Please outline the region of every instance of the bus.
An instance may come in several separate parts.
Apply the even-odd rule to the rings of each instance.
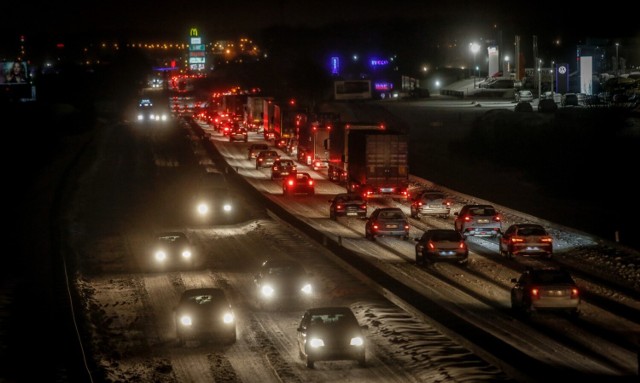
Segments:
[[[334,100],[367,100],[372,99],[372,89],[371,80],[347,80],[343,81],[334,81]]]

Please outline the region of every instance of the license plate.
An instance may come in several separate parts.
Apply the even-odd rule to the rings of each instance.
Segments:
[[[531,251],[538,251],[539,249],[538,247],[534,247],[530,246],[526,248],[526,250]]]
[[[441,251],[440,254],[442,256],[452,256],[456,255],[456,252],[454,251]]]
[[[478,219],[477,222],[482,224],[489,223],[489,220],[487,219]]]
[[[399,226],[394,224],[390,224],[385,226],[388,228],[396,228]]]
[[[381,188],[381,192],[384,193],[389,193],[393,192],[393,189],[391,188]]]
[[[357,212],[347,212],[347,214],[345,215],[352,216],[356,216],[357,214]]]

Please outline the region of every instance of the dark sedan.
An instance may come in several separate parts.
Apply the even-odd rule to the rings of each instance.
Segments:
[[[174,311],[174,316],[178,343],[182,345],[189,340],[201,340],[206,337],[218,339],[222,339],[224,343],[230,344],[236,342],[236,323],[233,309],[227,298],[223,289],[219,288],[196,288],[185,290],[182,294],[178,304]]]
[[[460,265],[467,265],[468,259],[469,251],[464,238],[460,233],[452,229],[431,229],[424,232],[422,236],[416,240],[415,252],[416,254],[416,264],[422,265],[426,262],[432,263],[441,261],[454,262]]]
[[[364,332],[368,326],[361,326],[351,309],[347,307],[319,307],[306,310],[297,329],[297,340],[299,355],[305,361],[308,368],[313,368],[316,361],[349,360],[355,360],[363,367],[366,363],[365,339]]]
[[[356,193],[341,193],[334,196],[334,198],[329,200],[330,204],[329,211],[329,217],[333,220],[340,216],[366,218],[367,210],[367,202],[362,196]]]
[[[409,238],[409,234],[410,226],[407,218],[403,211],[399,208],[376,208],[367,220],[365,224],[365,236],[367,239],[374,240],[379,236],[393,236],[400,237],[405,240]]]
[[[153,262],[157,268],[163,269],[172,268],[192,268],[195,264],[195,258],[194,249],[189,239],[184,232],[178,231],[158,232],[153,238],[150,247],[151,253],[153,258]]]
[[[262,263],[254,278],[256,290],[256,298],[257,306],[261,308],[272,307],[276,305],[282,306],[293,305],[310,302],[313,297],[313,285],[311,280],[311,276],[303,267],[300,263],[290,260],[267,260]]]

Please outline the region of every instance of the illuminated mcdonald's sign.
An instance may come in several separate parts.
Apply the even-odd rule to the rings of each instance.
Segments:
[[[199,36],[199,34],[197,28],[191,28],[189,34],[190,32],[190,36],[195,36],[195,37]]]

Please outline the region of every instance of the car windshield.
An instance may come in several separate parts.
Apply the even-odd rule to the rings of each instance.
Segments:
[[[526,236],[542,235],[546,235],[546,232],[544,228],[540,227],[525,227],[519,229],[518,232],[519,235]]]
[[[163,235],[158,237],[158,241],[169,244],[177,244],[182,243],[186,241],[186,238],[182,236],[178,235]]]
[[[311,323],[315,325],[334,326],[342,326],[357,325],[357,321],[351,316],[343,314],[319,314],[317,315],[313,315],[311,319]]]
[[[573,284],[574,282],[571,276],[567,272],[559,270],[538,270],[532,272],[532,282],[542,284],[557,284],[555,283],[564,284]]]

